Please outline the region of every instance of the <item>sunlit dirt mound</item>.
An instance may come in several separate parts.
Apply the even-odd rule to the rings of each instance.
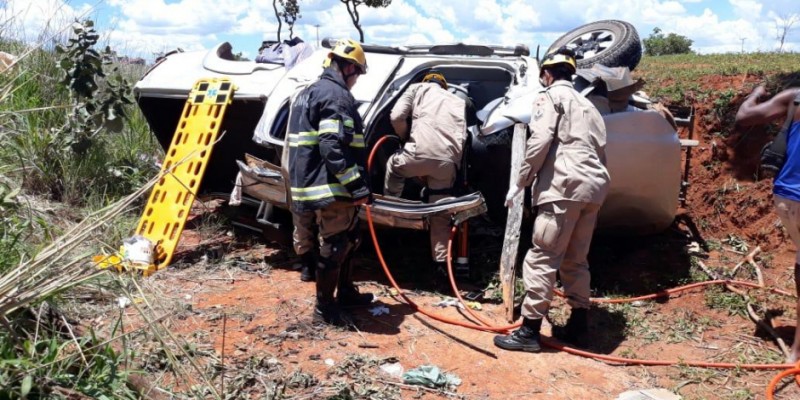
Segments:
[[[734,76],[706,76],[698,82],[702,90],[713,93],[703,100],[692,102],[695,108],[694,139],[699,140],[699,146],[693,149],[691,155],[686,209],[705,239],[725,239],[733,235],[766,250],[773,250],[788,243],[772,206],[772,179],[756,179],[760,149],[771,139],[781,121],[764,127],[738,129],[734,127],[734,115],[753,86],[759,84],[761,80],[756,76]],[[681,129],[681,138],[688,138],[688,129]]]

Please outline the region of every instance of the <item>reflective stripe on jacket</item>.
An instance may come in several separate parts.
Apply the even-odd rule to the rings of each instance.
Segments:
[[[326,69],[318,81],[302,90],[292,102],[286,142],[289,146],[288,163],[292,209],[298,212],[309,211],[324,208],[337,201],[351,202],[369,196],[369,190],[363,174],[365,159],[365,143],[363,135],[363,123],[357,111],[356,102],[340,76],[330,69]]]

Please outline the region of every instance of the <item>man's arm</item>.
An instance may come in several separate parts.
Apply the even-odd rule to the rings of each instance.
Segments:
[[[763,86],[759,86],[747,97],[740,107],[736,115],[735,120],[736,125],[743,127],[765,124],[775,120],[785,118],[790,103],[798,93],[798,89],[795,88],[784,90],[768,100],[760,102],[761,98],[767,93]]]
[[[517,186],[522,187],[530,186],[541,168],[547,156],[554,138],[558,113],[554,109],[553,103],[543,93],[540,98],[534,103],[531,123],[528,125],[531,131],[531,135],[526,144],[525,157],[521,164],[519,176],[517,182]]]
[[[349,111],[336,104],[329,103],[320,109],[320,119],[318,131],[320,153],[328,170],[335,176],[355,200],[367,197],[370,193],[365,180],[360,173],[358,165],[350,151],[350,145],[353,140],[355,124],[353,117],[349,115]]]
[[[403,94],[392,109],[390,116],[391,124],[395,132],[401,139],[406,140],[408,136],[408,123],[407,121],[413,110],[413,102],[415,91],[411,87],[403,93]]]

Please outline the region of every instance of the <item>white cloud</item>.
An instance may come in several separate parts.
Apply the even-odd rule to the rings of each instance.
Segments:
[[[753,21],[757,19],[760,16],[762,8],[763,7],[760,1],[752,0],[728,0],[733,9],[734,14],[743,19],[747,19]]]
[[[581,2],[534,2],[527,0],[461,0],[457,1],[394,0],[389,7],[374,9],[362,5],[359,9],[366,42],[391,45],[466,42],[481,44],[527,44],[534,52],[537,44],[545,49],[556,39],[568,31],[590,22],[607,19],[619,19],[632,22],[644,39],[656,28],[686,36],[695,41],[693,48],[699,52],[740,51],[743,37],[745,50],[771,50],[775,48],[775,20],[790,9],[800,13],[796,0],[732,0],[711,2],[696,0],[585,0]],[[144,54],[181,47],[187,50],[209,48],[223,40],[232,41],[235,51],[255,52],[252,44],[263,39],[275,39],[277,26],[271,1],[255,0],[106,0],[99,13],[103,13],[105,26],[97,29],[107,35],[112,47]],[[300,0],[301,16],[293,29],[296,36],[313,41],[317,37],[359,37],[344,6],[339,0]],[[0,0],[3,15],[19,15],[18,20],[24,20],[25,31],[38,33],[56,9],[64,21],[89,7],[73,5],[83,0]],[[799,29],[787,39],[786,49],[798,49]],[[694,11],[697,2],[706,7],[703,12],[689,12],[686,7],[690,2]],[[284,23],[282,38],[289,37]],[[236,42],[246,40],[243,47]]]
[[[8,0],[0,3],[0,20],[2,24],[0,28],[0,36],[31,42],[45,41],[52,35],[58,35],[60,31],[64,35],[69,33],[68,28],[75,19],[84,16],[93,9],[86,5],[76,8],[71,6],[63,0]]]

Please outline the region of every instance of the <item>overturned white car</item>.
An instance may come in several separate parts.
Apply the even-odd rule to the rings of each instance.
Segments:
[[[365,136],[369,150],[382,137],[393,132],[388,119],[391,108],[406,88],[433,69],[442,72],[453,89],[470,100],[474,108],[469,116],[469,142],[460,173],[462,196],[433,205],[420,204],[419,186],[409,180],[403,196],[409,201],[378,200],[374,208],[378,224],[426,230],[429,215],[444,212],[465,218],[484,211],[484,201],[492,220],[503,223],[507,212],[502,202],[510,181],[513,132],[516,125],[521,127],[530,120],[533,98],[541,87],[538,78],[538,62],[524,45],[508,47],[458,44],[395,47],[364,45],[370,69],[352,90],[365,123]],[[163,147],[168,148],[188,92],[199,77],[228,77],[238,87],[221,128],[226,134],[215,147],[200,192],[231,193],[239,173],[244,195],[262,202],[260,221],[270,224],[272,206],[286,207],[286,192],[279,168],[291,94],[318,79],[328,49],[321,49],[289,70],[282,65],[233,60],[231,45],[225,42],[208,52],[172,53],[162,59],[135,85],[136,100]],[[598,108],[606,113],[608,167],[612,180],[609,194],[599,216],[597,230],[651,233],[666,229],[673,221],[682,187],[681,166],[681,144],[674,124],[646,105],[649,101],[630,95],[638,88],[626,73],[638,64],[642,48],[633,26],[621,21],[601,21],[577,28],[556,41],[551,47],[566,45],[577,51],[579,71],[575,79],[576,88],[597,102]],[[377,150],[376,164],[370,178],[374,193],[382,192],[385,160],[400,144],[394,143]],[[322,47],[329,47],[333,40],[325,40]]]

